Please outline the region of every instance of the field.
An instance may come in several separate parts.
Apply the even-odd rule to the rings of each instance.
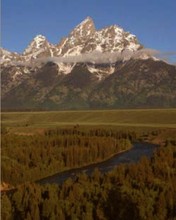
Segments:
[[[103,110],[81,111],[62,111],[40,112],[3,112],[1,117],[2,123],[2,127],[6,127],[10,132],[31,133],[47,128],[58,127],[63,127],[79,125],[84,126],[95,126],[126,127],[130,127],[141,128],[139,127],[148,128],[176,128],[176,109],[132,109],[130,110]]]

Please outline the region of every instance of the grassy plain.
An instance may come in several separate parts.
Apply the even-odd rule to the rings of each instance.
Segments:
[[[133,128],[176,128],[176,109],[129,109],[127,110],[96,110],[82,111],[84,110],[76,111],[52,111],[30,112],[2,112],[1,119],[2,127],[6,127],[10,132],[16,132],[33,133],[37,131],[41,131],[43,129],[55,127],[62,127],[73,126],[78,124],[83,127],[96,127],[94,126],[103,127],[114,127]]]

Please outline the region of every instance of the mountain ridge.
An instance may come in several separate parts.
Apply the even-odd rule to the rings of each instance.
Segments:
[[[97,39],[92,39],[91,37],[96,38],[98,37],[101,38],[104,33],[105,37],[108,34],[110,38],[111,33],[113,36],[112,29],[113,29],[120,34],[124,33],[129,39],[132,38],[136,38],[137,42],[137,38],[133,35],[128,32],[126,32],[121,28],[116,25],[112,25],[101,29],[100,30],[96,30],[93,19],[89,17],[88,17],[84,20],[73,29],[68,36],[56,44],[55,45],[49,42],[46,37],[40,34],[36,35],[24,50],[20,55],[20,53],[12,52],[8,51],[11,53],[15,53],[19,55],[20,56],[22,56],[29,55],[30,51],[35,53],[41,46],[41,42],[45,44],[46,47],[49,47],[50,50],[54,50],[50,53],[52,53],[52,55],[60,55],[64,56],[69,54],[70,55],[73,53],[64,54],[66,53],[64,50],[65,41],[71,41],[69,42],[75,46],[74,44],[74,40],[78,46],[80,42],[78,42],[80,39],[84,41],[87,41],[87,37],[89,38],[90,36],[91,41]],[[91,52],[87,49],[81,48],[84,49],[84,52]],[[101,48],[104,53],[107,50],[103,50],[103,48]],[[136,41],[137,47],[140,46]],[[94,47],[91,51],[95,50],[95,48]],[[108,40],[104,38],[103,41]],[[3,55],[3,50],[1,52]],[[67,42],[67,46],[68,48],[68,44]],[[32,50],[34,47],[34,51]],[[109,48],[109,50],[111,49],[113,48]],[[98,39],[101,40],[103,40],[102,39]],[[33,45],[37,44],[36,45],[36,46]]]
[[[164,107],[176,107],[176,66],[168,64],[155,58],[155,50],[146,49],[138,40],[136,36],[124,30],[116,25],[112,25],[97,31],[92,18],[88,17],[75,27],[66,38],[55,45],[49,42],[45,36],[41,35],[37,35],[29,44],[22,54],[15,53],[2,49],[1,50],[2,98],[2,108],[7,109],[24,109],[28,108],[33,109],[78,109],[107,108],[115,108]]]

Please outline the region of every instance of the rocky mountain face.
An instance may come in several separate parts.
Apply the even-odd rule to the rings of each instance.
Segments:
[[[69,35],[61,40],[56,46],[47,41],[46,37],[39,35],[34,38],[22,54],[14,53],[8,51],[4,49],[0,50],[1,55],[0,64],[1,62],[2,106],[3,109],[78,109],[101,108],[164,107],[176,107],[176,66],[172,65],[157,59],[152,55],[147,53],[147,51],[139,42],[135,36],[115,25],[101,29],[103,30],[96,30],[93,20],[88,17],[71,31]]]

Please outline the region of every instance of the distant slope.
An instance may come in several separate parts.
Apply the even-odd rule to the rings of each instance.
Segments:
[[[8,78],[4,79],[7,84],[2,86],[7,89],[2,96],[2,109],[44,109],[48,110],[69,109],[92,109],[127,108],[163,108],[176,107],[176,67],[168,64],[162,61],[156,61],[152,59],[140,60],[142,59],[132,59],[128,61],[116,63],[114,67],[115,69],[113,73],[101,80],[97,76],[97,75],[90,72],[87,64],[76,64],[70,73],[66,75],[58,72],[58,68],[56,64],[50,62],[33,72],[24,76],[17,84],[13,85]],[[104,69],[106,64],[99,65],[99,68]],[[3,77],[7,74],[3,72]]]
[[[162,61],[155,61],[151,59],[143,60],[130,60],[125,63],[118,68],[117,68],[115,72],[99,84],[97,88],[93,91],[90,97],[91,102],[91,106],[95,107],[106,108],[116,108],[120,107],[124,108],[135,108],[166,107],[176,107],[176,67],[168,64]]]

